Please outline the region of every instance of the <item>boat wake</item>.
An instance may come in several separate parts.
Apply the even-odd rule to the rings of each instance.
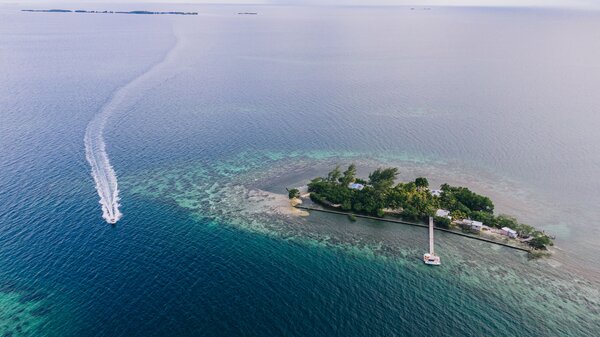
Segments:
[[[90,122],[87,127],[84,139],[86,158],[91,167],[91,173],[94,180],[96,189],[100,198],[99,202],[102,207],[103,217],[109,224],[114,224],[121,218],[122,214],[120,210],[118,181],[116,173],[110,162],[104,139],[104,130],[108,120],[133,93],[139,92],[140,86],[143,83],[162,67],[172,59],[181,45],[179,35],[174,33],[177,41],[161,61],[155,64],[146,71],[116,91],[110,100]]]
[[[110,114],[102,112],[93,118],[93,119],[88,125],[84,139],[86,151],[86,157],[92,168],[92,176],[94,179],[102,208],[103,214],[103,218],[109,223],[114,224],[121,218],[122,214],[119,209],[118,184],[116,174],[109,161],[103,136],[103,131],[106,121]]]

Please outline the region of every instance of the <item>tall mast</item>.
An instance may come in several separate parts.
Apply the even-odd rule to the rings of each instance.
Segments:
[[[434,232],[433,221],[433,217],[430,216],[429,219],[429,251],[431,255],[435,255],[434,252]]]

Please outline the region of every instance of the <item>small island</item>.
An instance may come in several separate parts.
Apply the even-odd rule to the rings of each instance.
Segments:
[[[515,240],[527,245],[536,250],[545,250],[553,244],[551,236],[529,225],[518,222],[516,218],[506,215],[494,215],[494,205],[490,198],[478,194],[465,187],[459,187],[443,184],[439,190],[430,190],[427,178],[420,177],[410,182],[395,182],[398,174],[398,168],[379,168],[369,174],[368,179],[361,179],[356,176],[356,168],[353,163],[343,173],[338,165],[325,177],[318,177],[309,181],[307,194],[313,202],[326,207],[338,209],[345,212],[373,216],[381,218],[387,215],[413,221],[424,220],[432,215],[436,227],[447,229],[459,229],[473,233],[487,232],[497,234],[509,240]],[[290,199],[300,198],[300,190],[295,188],[288,191]]]
[[[131,11],[111,11],[103,10],[105,11],[89,10],[81,10],[59,9],[23,9],[22,12],[33,12],[56,13],[77,13],[100,14],[127,14],[150,15],[198,15],[198,12],[184,12],[176,11],[160,12],[139,10]]]

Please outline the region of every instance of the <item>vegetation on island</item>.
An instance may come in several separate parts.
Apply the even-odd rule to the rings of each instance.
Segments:
[[[428,179],[424,177],[420,177],[410,182],[395,182],[399,172],[397,168],[379,168],[369,174],[367,179],[362,179],[356,176],[356,167],[353,163],[344,172],[337,166],[324,177],[318,177],[310,181],[308,189],[312,201],[322,205],[339,208],[344,211],[349,211],[381,217],[387,214],[393,214],[409,220],[423,220],[430,216],[434,216],[438,209],[448,210],[452,219],[445,217],[434,217],[436,226],[448,228],[452,226],[452,220],[457,220],[469,219],[482,222],[487,226],[497,228],[508,227],[515,230],[523,238],[529,238],[528,244],[537,249],[543,249],[552,243],[551,239],[544,233],[528,225],[519,222],[513,217],[505,215],[494,215],[494,205],[490,198],[478,194],[465,187],[459,187],[442,184],[439,196],[430,192]],[[299,192],[296,188],[288,190],[290,198],[299,196]]]
[[[288,197],[291,199],[300,197],[300,191],[298,189],[294,188],[290,189],[288,189]]]

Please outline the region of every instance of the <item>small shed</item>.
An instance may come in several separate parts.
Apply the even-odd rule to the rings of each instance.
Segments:
[[[478,231],[481,231],[483,227],[485,227],[482,222],[472,220],[468,219],[464,219],[464,220],[457,222],[458,223],[467,228]]]
[[[512,238],[516,238],[518,235],[516,231],[508,227],[504,227],[500,230],[502,230],[502,234]]]
[[[450,211],[442,209],[438,209],[435,214],[436,217],[444,217],[450,219],[451,219],[450,212]]]
[[[483,227],[483,223],[478,221],[471,221],[470,227],[472,230],[481,231],[482,227]]]

